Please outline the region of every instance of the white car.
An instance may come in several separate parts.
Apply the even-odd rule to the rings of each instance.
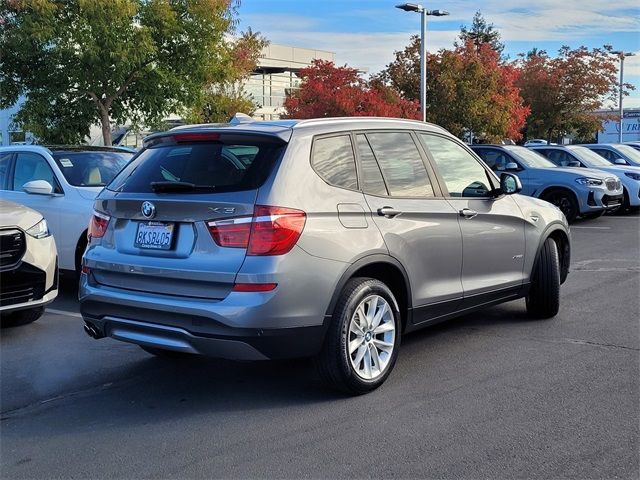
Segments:
[[[59,254],[59,269],[67,271],[79,272],[82,254],[86,246],[88,225],[92,215],[94,198],[102,189],[128,162],[134,154],[126,149],[103,147],[67,147],[13,146],[0,147],[0,198],[11,201],[34,209],[43,214],[56,241]]]
[[[0,200],[0,315],[3,326],[23,324],[32,322],[38,319],[42,313],[44,306],[56,298],[58,291],[58,262],[55,242],[49,231],[46,221],[41,214],[33,210],[14,203]]]

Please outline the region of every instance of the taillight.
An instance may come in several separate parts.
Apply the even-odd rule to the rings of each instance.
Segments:
[[[220,246],[226,247],[247,248],[247,255],[255,256],[281,255],[290,251],[296,243],[302,233],[306,220],[306,215],[303,211],[289,208],[259,205],[255,207],[253,217],[241,217],[208,222],[207,226],[215,242]]]
[[[110,218],[108,215],[95,211],[94,212],[89,224],[88,233],[88,239],[95,238],[99,238],[103,237],[106,232],[107,228]]]
[[[296,243],[302,233],[306,220],[306,216],[305,212],[299,210],[281,207],[265,206],[257,205],[254,210],[254,217],[247,255],[259,256],[264,255],[279,255],[284,254],[290,251]]]
[[[252,217],[240,217],[238,218],[228,219],[217,221],[212,221],[207,223],[208,229],[214,240],[219,246],[241,248],[246,248],[248,244],[251,230]]]

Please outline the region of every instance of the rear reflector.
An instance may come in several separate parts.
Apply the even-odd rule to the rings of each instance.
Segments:
[[[265,292],[274,290],[278,285],[275,283],[236,283],[233,288],[233,291],[238,292]]]
[[[223,247],[242,248],[247,248],[247,255],[254,256],[262,256],[281,255],[290,251],[296,243],[302,233],[306,220],[306,215],[303,211],[289,208],[257,205],[254,209],[254,217],[240,217],[208,222],[207,225],[210,233],[216,244]]]
[[[107,228],[110,218],[109,216],[100,212],[94,211],[91,219],[89,224],[88,233],[88,239],[95,238],[99,238],[103,237],[106,232]]]

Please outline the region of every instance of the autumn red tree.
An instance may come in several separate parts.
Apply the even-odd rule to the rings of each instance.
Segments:
[[[615,102],[617,91],[617,59],[609,53],[610,47],[590,49],[583,47],[573,50],[565,46],[560,49],[557,56],[553,58],[544,51],[534,50],[525,55],[517,62],[520,72],[516,83],[521,90],[523,98],[531,110],[526,126],[528,137],[539,137],[546,138],[550,141],[569,133],[574,133],[583,138],[588,138],[596,131],[602,128],[603,117],[594,114],[595,110],[602,108],[607,99]],[[625,85],[625,91],[633,89],[633,85]]]
[[[417,102],[403,99],[394,89],[378,82],[368,82],[364,80],[356,69],[345,66],[339,67],[330,61],[316,60],[310,66],[300,71],[301,84],[299,89],[294,90],[288,94],[284,104],[287,111],[286,118],[305,118],[359,116],[375,116],[419,119],[419,107]]]
[[[426,100],[427,106],[426,114],[427,120],[442,126],[458,137],[463,138],[470,132],[489,141],[499,141],[505,138],[519,140],[529,109],[524,104],[516,83],[519,72],[517,68],[502,61],[500,53],[491,42],[483,43],[468,39],[453,50],[441,50],[436,54],[427,54]],[[402,51],[396,53],[396,58],[375,79],[401,92],[405,98],[413,100],[419,98],[420,85],[419,68],[419,38],[414,36],[410,44]]]

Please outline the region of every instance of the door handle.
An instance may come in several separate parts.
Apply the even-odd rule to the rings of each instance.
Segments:
[[[472,218],[476,216],[477,216],[478,212],[475,211],[468,208],[464,208],[459,211],[460,216],[462,216],[468,219]]]
[[[401,214],[403,212],[388,206],[387,206],[377,209],[378,215],[383,216],[387,218],[392,218]]]

